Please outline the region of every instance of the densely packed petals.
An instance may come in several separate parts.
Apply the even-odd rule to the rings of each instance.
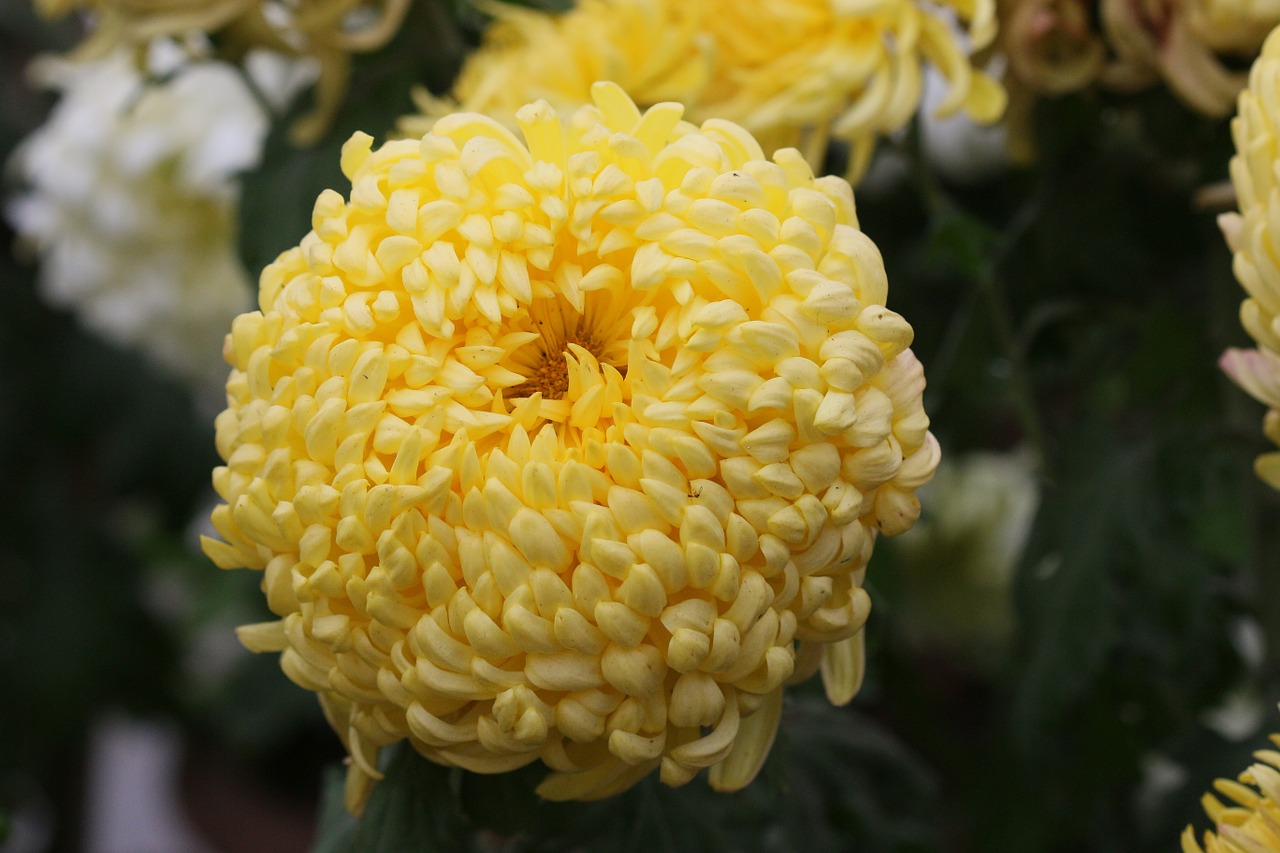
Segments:
[[[1201,801],[1206,813],[1216,826],[1214,831],[1205,830],[1201,843],[1197,842],[1192,828],[1188,825],[1181,839],[1183,853],[1267,853],[1280,850],[1280,752],[1268,748],[1253,754],[1258,761],[1238,776],[1238,781],[1218,779],[1214,786],[1218,794],[1228,800],[1225,804],[1214,794],[1206,793]],[[1271,739],[1280,748],[1280,736],[1273,735]]]
[[[269,118],[234,68],[216,61],[177,67],[165,83],[147,83],[127,55],[119,54],[82,64],[54,61],[40,67],[46,84],[61,91],[61,98],[47,122],[21,145],[12,164],[25,186],[7,207],[8,216],[20,238],[39,251],[41,294],[53,304],[73,309],[88,327],[114,342],[138,347],[164,367],[206,389],[217,389],[225,379],[216,362],[226,324],[252,304],[251,283],[237,255],[235,216],[238,191],[237,174],[257,163]]]
[[[871,4],[818,0],[753,3],[723,0],[584,0],[563,16],[502,5],[483,46],[469,58],[447,102],[419,95],[424,116],[405,120],[405,129],[420,133],[439,115],[458,108],[488,114],[512,125],[516,108],[530,100],[543,97],[560,109],[570,109],[588,101],[591,83],[602,78],[616,81],[642,106],[670,99],[684,102],[693,121],[716,117],[734,121],[755,135],[767,152],[783,147],[800,147],[816,170],[821,166],[832,137],[851,143],[849,177],[856,180],[865,168],[877,137],[905,126],[919,107],[923,65],[937,67],[951,86],[937,113],[946,116],[964,110],[983,123],[997,120],[1005,104],[1001,87],[970,62],[964,40],[947,21],[957,18],[967,24],[973,50],[988,44],[995,34],[994,0],[900,0]]]
[[[594,101],[564,123],[545,101],[518,110],[522,138],[478,113],[445,116],[420,140],[394,140],[376,149],[364,133],[351,137],[341,156],[351,195],[326,190],[316,202],[311,233],[262,272],[259,311],[238,317],[227,340],[229,408],[218,418],[217,531],[205,550],[220,566],[260,568],[269,605],[281,620],[243,628],[242,639],[253,649],[281,651],[282,668],[297,683],[316,692],[353,757],[347,801],[357,809],[377,771],[379,748],[406,738],[428,759],[481,772],[504,772],[540,759],[555,771],[538,790],[553,800],[609,797],[657,768],[666,784],[680,785],[708,766],[714,787],[731,790],[750,782],[774,739],[784,683],[821,669],[831,699],[851,700],[862,675],[862,630],[871,602],[860,584],[876,535],[905,531],[920,512],[914,493],[933,473],[939,454],[920,401],[925,382],[906,321],[885,307],[887,285],[878,250],[857,226],[850,186],[840,178],[816,178],[796,150],[782,149],[770,161],[743,128],[715,119],[693,128],[671,102],[640,112],[616,85],[597,84]]]
[[[1229,350],[1220,361],[1223,368],[1239,385],[1270,408],[1264,421],[1264,432],[1271,441],[1280,445],[1280,263],[1275,244],[1280,222],[1280,188],[1277,184],[1277,125],[1280,121],[1280,34],[1269,37],[1251,71],[1249,88],[1239,96],[1239,111],[1231,124],[1237,152],[1229,165],[1240,212],[1222,215],[1219,223],[1234,255],[1233,268],[1236,277],[1248,295],[1241,307],[1241,322],[1258,346],[1257,350]],[[1259,477],[1280,489],[1280,453],[1260,455],[1255,466]]]

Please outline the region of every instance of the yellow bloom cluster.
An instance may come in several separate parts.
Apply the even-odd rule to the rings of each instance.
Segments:
[[[1205,794],[1202,803],[1207,814],[1216,826],[1216,832],[1206,830],[1203,835],[1203,846],[1196,841],[1192,828],[1188,825],[1181,839],[1182,853],[1280,853],[1280,751],[1263,750],[1254,754],[1259,762],[1251,766],[1238,777],[1238,781],[1220,779],[1215,782],[1215,789],[1234,805],[1226,805],[1212,794]],[[1272,735],[1271,740],[1280,748],[1280,736]]]
[[[837,177],[816,179],[797,151],[784,149],[768,161],[751,135],[729,122],[684,123],[679,104],[658,104],[642,114],[617,85],[596,84],[593,97],[566,125],[544,101],[517,111],[523,142],[495,120],[472,113],[442,118],[427,136],[371,148],[371,137],[357,133],[342,151],[351,198],[326,190],[315,204],[312,233],[263,271],[259,312],[241,315],[227,340],[229,408],[219,417],[216,527],[225,541],[205,540],[206,552],[221,566],[265,569],[264,588],[279,621],[241,629],[250,648],[283,651],[282,668],[300,685],[316,691],[353,757],[347,801],[357,808],[377,770],[379,748],[405,738],[433,761],[497,773],[540,759],[556,771],[538,790],[549,799],[588,799],[614,795],[656,768],[674,786],[710,766],[716,787],[735,790],[753,778],[774,737],[784,683],[820,668],[833,701],[851,700],[862,675],[862,628],[871,603],[860,583],[877,534],[906,530],[920,512],[913,492],[933,475],[939,454],[920,403],[924,380],[907,322],[885,307],[886,282],[878,250],[858,228],[850,185]]]
[[[37,8],[48,17],[60,17],[82,6],[94,14],[94,31],[77,53],[85,57],[99,57],[122,46],[142,47],[154,39],[164,37],[182,38],[190,34],[221,32],[235,54],[255,47],[318,60],[320,69],[314,110],[295,124],[292,135],[299,144],[313,141],[328,127],[344,96],[350,72],[350,53],[377,49],[386,43],[399,28],[412,0],[293,0],[287,3],[270,0],[37,0]]]
[[[1230,350],[1223,356],[1222,367],[1239,385],[1269,407],[1263,430],[1272,441],[1280,445],[1280,254],[1277,250],[1277,238],[1280,234],[1280,191],[1276,171],[1280,156],[1280,29],[1267,40],[1249,75],[1250,87],[1239,96],[1239,111],[1231,126],[1237,151],[1229,167],[1240,210],[1220,217],[1220,224],[1234,255],[1233,271],[1249,296],[1240,307],[1243,326],[1260,348],[1255,351]],[[1258,475],[1275,488],[1280,488],[1280,452],[1261,455],[1255,465]]]
[[[691,121],[717,117],[736,122],[755,135],[767,152],[790,146],[801,148],[814,168],[820,168],[831,136],[852,143],[849,177],[856,180],[866,166],[877,136],[904,127],[920,106],[923,62],[936,66],[950,82],[950,91],[937,113],[946,116],[962,109],[981,122],[996,121],[1004,107],[1003,89],[973,64],[945,16],[967,21],[973,49],[988,44],[995,34],[995,0],[887,0],[873,4],[842,0],[777,0],[767,3],[732,0],[584,0],[561,17],[512,6],[494,6],[498,19],[463,69],[449,101],[439,101],[419,92],[421,116],[405,119],[404,129],[419,134],[438,116],[460,109],[492,115],[513,127],[515,110],[528,101],[543,97],[559,109],[571,109],[588,101],[592,82],[603,79],[615,80],[642,106],[670,99],[686,103]]]

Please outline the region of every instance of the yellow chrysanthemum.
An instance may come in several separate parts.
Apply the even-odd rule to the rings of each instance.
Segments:
[[[1214,786],[1218,793],[1227,798],[1233,805],[1226,805],[1213,794],[1205,794],[1202,803],[1206,813],[1215,824],[1216,832],[1206,830],[1203,835],[1203,846],[1197,841],[1190,825],[1185,830],[1180,843],[1185,853],[1280,853],[1280,751],[1264,750],[1254,753],[1259,762],[1252,765],[1235,780],[1218,779]],[[1280,736],[1272,735],[1271,740],[1280,747]]]
[[[319,61],[315,108],[292,127],[296,142],[311,143],[328,127],[344,96],[350,72],[350,53],[377,49],[386,43],[399,29],[411,0],[292,0],[286,3],[269,0],[37,0],[37,8],[48,17],[59,17],[83,6],[95,14],[92,36],[76,53],[89,58],[104,55],[121,46],[141,47],[159,37],[181,38],[192,33],[222,32],[236,55],[255,46]]]
[[[1273,34],[1266,42],[1250,73],[1250,87],[1239,96],[1238,115],[1232,120],[1232,132],[1237,152],[1230,164],[1231,178],[1238,198],[1239,214],[1224,214],[1221,223],[1229,244],[1235,254],[1233,268],[1239,281],[1249,294],[1241,309],[1241,321],[1255,341],[1275,352],[1280,352],[1280,325],[1276,322],[1280,309],[1280,267],[1275,250],[1276,225],[1280,222],[1280,197],[1275,170],[1278,159],[1277,128],[1280,123],[1280,35]]]
[[[574,10],[560,16],[510,6],[492,5],[498,17],[483,45],[467,61],[448,102],[418,95],[422,116],[405,119],[405,130],[420,134],[434,118],[458,108],[492,115],[514,127],[514,111],[529,100],[544,98],[562,110],[586,103],[594,80],[615,80],[642,106],[670,99],[684,102],[693,121],[715,116],[736,122],[755,135],[767,151],[789,146],[801,147],[815,169],[820,166],[830,136],[851,142],[850,178],[861,176],[877,136],[903,127],[920,107],[922,62],[934,64],[952,84],[937,113],[944,116],[963,109],[982,122],[995,121],[1005,107],[1001,86],[970,64],[965,47],[946,20],[949,15],[968,23],[973,48],[987,44],[995,34],[995,0],[944,0],[937,5],[921,0],[888,0],[871,4],[834,0],[780,0],[764,4],[737,0],[582,0]]]
[[[1218,220],[1234,256],[1233,269],[1237,279],[1249,295],[1241,307],[1241,321],[1248,334],[1260,345],[1257,351],[1230,350],[1222,359],[1223,369],[1246,390],[1270,407],[1263,429],[1271,440],[1280,444],[1280,332],[1280,256],[1275,237],[1280,234],[1280,185],[1275,171],[1280,158],[1280,37],[1279,29],[1269,37],[1251,71],[1248,89],[1240,94],[1238,114],[1232,121],[1232,131],[1237,151],[1229,166],[1240,212],[1225,214]],[[1255,466],[1260,478],[1280,489],[1280,452],[1260,455]]]
[[[377,771],[378,749],[405,738],[428,759],[481,772],[503,772],[540,759],[556,771],[538,790],[547,798],[609,797],[658,767],[666,783],[680,785],[706,766],[716,787],[734,790],[752,779],[774,736],[784,683],[821,667],[830,698],[848,702],[861,680],[863,624],[871,604],[860,583],[877,533],[902,532],[918,517],[915,490],[931,476],[939,455],[920,401],[924,380],[905,320],[885,307],[886,281],[877,248],[859,231],[848,182],[814,176],[797,151],[783,149],[770,161],[741,127],[715,119],[693,128],[671,102],[640,112],[617,86],[602,84],[566,127],[544,101],[518,111],[524,142],[494,120],[471,113],[444,118],[421,140],[396,140],[372,152],[370,136],[354,135],[342,152],[351,198],[327,190],[316,202],[312,233],[263,271],[259,311],[239,317],[227,342],[229,407],[217,421],[219,505],[212,518],[224,541],[205,540],[206,552],[221,566],[265,569],[264,588],[279,621],[241,629],[250,648],[282,651],[282,668],[298,684],[316,691],[353,756],[348,802],[357,807]]]

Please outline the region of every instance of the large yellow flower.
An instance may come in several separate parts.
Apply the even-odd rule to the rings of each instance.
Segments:
[[[1280,254],[1276,236],[1280,234],[1280,185],[1275,171],[1280,158],[1280,29],[1269,36],[1249,75],[1249,88],[1240,95],[1238,115],[1231,122],[1237,152],[1229,166],[1240,212],[1225,214],[1218,220],[1234,254],[1233,273],[1249,295],[1241,307],[1241,320],[1246,330],[1259,346],[1259,351],[1228,351],[1221,363],[1228,374],[1255,397],[1270,407],[1264,430],[1273,441],[1280,440],[1280,326]],[[1280,453],[1270,453],[1259,457],[1256,467],[1260,478],[1280,489]]]
[[[944,116],[963,109],[983,123],[998,119],[1005,100],[1000,86],[970,63],[966,47],[947,21],[949,15],[968,23],[972,49],[988,44],[995,33],[995,0],[886,0],[869,4],[838,0],[781,0],[765,3],[736,0],[584,0],[563,16],[494,4],[498,20],[486,35],[485,44],[468,59],[448,102],[418,95],[423,117],[407,119],[403,127],[415,133],[430,128],[430,120],[459,108],[491,115],[514,127],[514,111],[531,99],[545,98],[559,109],[570,109],[588,101],[591,84],[600,79],[615,80],[642,106],[670,99],[686,102],[691,120],[720,117],[740,124],[755,135],[767,152],[785,146],[801,146],[813,167],[820,167],[831,136],[851,142],[850,177],[857,178],[865,168],[877,136],[902,128],[920,107],[922,63],[934,64],[950,82],[950,93],[937,111]]]
[[[1215,782],[1215,789],[1233,804],[1226,805],[1212,794],[1205,794],[1201,801],[1208,816],[1215,824],[1216,832],[1206,830],[1203,835],[1203,846],[1196,841],[1192,828],[1188,825],[1181,839],[1182,851],[1189,853],[1280,853],[1280,751],[1264,750],[1254,753],[1259,763],[1253,764],[1234,781],[1222,778]],[[1274,735],[1270,739],[1280,748],[1280,736]]]
[[[421,140],[397,140],[371,151],[371,137],[358,133],[345,146],[341,167],[353,183],[349,200],[328,190],[316,202],[312,232],[263,271],[259,311],[238,317],[227,340],[229,408],[219,417],[216,526],[224,541],[205,540],[206,551],[220,566],[262,568],[268,603],[282,619],[241,630],[250,648],[282,651],[282,668],[298,684],[316,691],[353,756],[348,802],[357,808],[377,770],[379,748],[405,738],[428,759],[481,772],[502,772],[540,759],[556,771],[538,790],[551,799],[611,796],[660,766],[662,780],[677,786],[708,766],[715,786],[734,790],[753,778],[778,726],[783,683],[821,668],[832,701],[848,702],[861,680],[863,624],[871,604],[860,583],[877,534],[902,532],[918,517],[915,491],[935,469],[939,454],[920,403],[924,380],[905,320],[885,307],[886,281],[878,250],[858,228],[848,182],[814,176],[797,151],[783,149],[770,161],[741,127],[714,119],[695,129],[670,102],[641,113],[617,86],[601,84],[566,127],[544,101],[518,111],[524,142],[492,119],[469,113],[444,118]]]

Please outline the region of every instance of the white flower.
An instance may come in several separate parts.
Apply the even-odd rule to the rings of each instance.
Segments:
[[[25,187],[6,210],[20,238],[39,251],[41,292],[51,303],[74,310],[86,326],[111,341],[140,348],[161,366],[205,389],[220,385],[226,369],[219,354],[229,321],[252,304],[251,284],[236,251],[237,175],[258,163],[269,118],[233,66],[213,61],[179,66],[163,84],[145,80],[129,56],[120,54],[90,63],[48,62],[35,68],[41,82],[62,94],[48,121],[20,146],[11,165]]]
[[[895,543],[900,550],[906,594],[900,623],[911,643],[942,647],[978,668],[991,668],[1005,651],[1016,627],[1011,586],[1040,502],[1032,455],[1022,450],[1008,453],[978,452],[944,458],[933,482],[923,488],[929,511]]]
[[[939,111],[947,96],[947,81],[935,68],[928,68],[925,73],[924,90],[919,117],[922,143],[929,160],[937,171],[948,179],[969,186],[993,178],[1009,169],[1010,159],[1005,123],[981,125],[965,112],[941,115]]]

